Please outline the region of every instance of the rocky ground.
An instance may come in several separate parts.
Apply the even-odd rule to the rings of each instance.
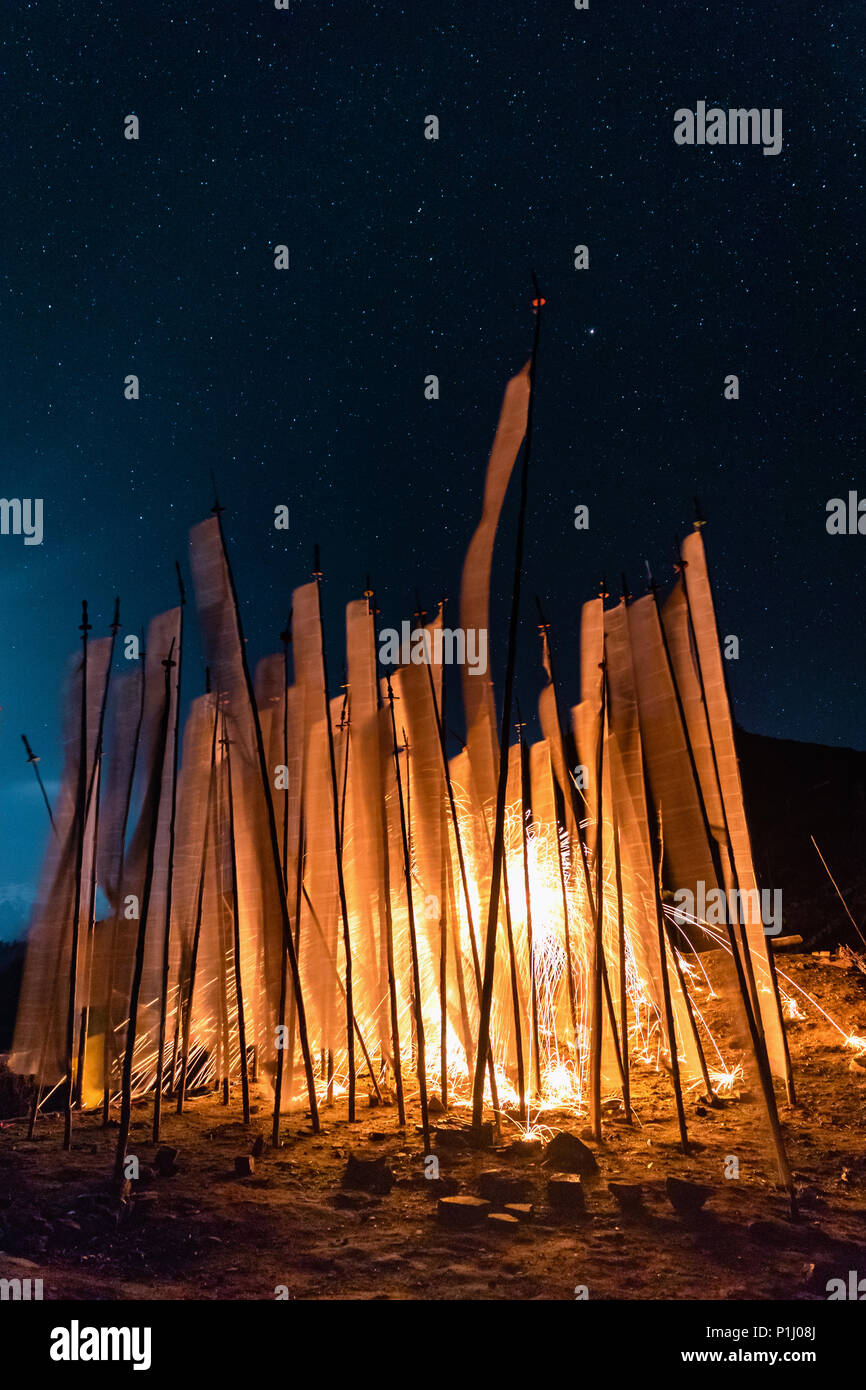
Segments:
[[[109,1184],[116,1128],[103,1129],[100,1116],[76,1116],[73,1152],[63,1153],[60,1118],[46,1115],[29,1142],[24,1120],[0,1124],[0,1277],[43,1278],[45,1298],[120,1299],[575,1299],[583,1286],[591,1299],[825,1299],[827,1278],[866,1272],[866,1072],[817,1010],[803,1005],[807,1018],[789,1028],[799,1104],[782,1109],[784,1130],[799,1191],[799,1216],[790,1220],[788,1199],[779,1191],[760,1109],[748,1096],[711,1107],[695,1092],[686,1099],[692,1154],[681,1153],[669,1078],[646,1065],[633,1070],[634,1124],[626,1125],[617,1105],[608,1106],[603,1146],[588,1141],[584,1120],[565,1113],[545,1114],[546,1140],[570,1132],[579,1142],[557,1139],[553,1149],[512,1145],[519,1133],[509,1120],[487,1150],[465,1148],[464,1132],[436,1140],[440,1180],[429,1177],[414,1102],[402,1132],[394,1108],[362,1108],[358,1123],[348,1125],[344,1100],[322,1109],[322,1132],[314,1137],[304,1114],[286,1117],[282,1148],[271,1149],[265,1097],[255,1097],[251,1126],[241,1124],[237,1097],[227,1109],[211,1096],[192,1100],[183,1118],[166,1108],[162,1139],[178,1153],[161,1176],[150,1136],[150,1101],[134,1108],[130,1151],[140,1159],[141,1176],[120,1196]],[[846,1031],[866,1037],[866,976],[818,957],[785,957],[783,967]],[[479,1206],[480,1224],[461,1230],[449,1222],[467,1219],[465,1210],[442,1215],[442,1198],[454,1194],[492,1197],[491,1211],[518,1203],[515,1220],[491,1220]],[[641,1187],[639,1209],[622,1210],[616,1184]],[[464,1108],[433,1118],[440,1128],[459,1131],[468,1117]],[[577,1199],[557,1171],[562,1167],[583,1170]],[[710,1187],[701,1213],[686,1208],[705,1195],[668,1179]],[[256,1147],[263,1149],[244,1177],[235,1166]],[[583,1203],[584,1212],[559,1208],[551,1199]],[[724,1174],[731,1156],[739,1161],[738,1179]]]

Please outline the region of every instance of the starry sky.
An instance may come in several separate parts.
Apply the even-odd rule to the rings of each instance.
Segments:
[[[675,538],[690,526],[700,497],[722,631],[740,637],[740,659],[728,666],[738,722],[759,733],[863,748],[866,644],[862,579],[866,537],[826,534],[826,501],[866,485],[854,438],[860,420],[856,280],[860,176],[856,114],[864,39],[861,5],[675,1],[576,10],[570,0],[475,6],[454,0],[350,6],[325,0],[214,0],[208,5],[33,0],[10,7],[0,48],[4,233],[0,272],[0,493],[44,499],[44,544],[0,535],[0,933],[32,892],[45,837],[44,811],[19,739],[28,733],[51,791],[59,775],[59,682],[87,596],[96,637],[106,630],[119,593],[123,634],[176,601],[174,559],[186,566],[188,528],[208,513],[215,470],[252,656],[275,649],[294,585],[307,581],[320,543],[332,683],[340,681],[343,605],[373,578],[384,623],[396,626],[422,601],[458,597],[461,562],[480,511],[484,470],[505,382],[529,356],[532,268],[547,299],[539,355],[518,691],[527,710],[541,684],[533,594],[540,594],[552,623],[562,699],[577,699],[578,606],[606,581],[643,593],[643,560],[668,582]],[[754,147],[686,148],[673,143],[675,109],[707,105],[783,108],[783,149],[775,158]],[[494,570],[493,666],[502,678],[516,497],[508,497]],[[188,696],[202,689],[201,653],[192,634],[184,663]],[[274,507],[290,506],[290,530],[274,531]],[[724,378],[739,375],[740,400],[723,399]],[[123,399],[127,374],[140,377],[140,400]],[[275,245],[289,247],[289,270],[274,270]],[[574,269],[575,245],[589,246],[589,270]],[[590,507],[589,530],[574,529],[576,505]],[[140,139],[124,139],[126,115],[139,116]],[[424,399],[427,375],[439,376],[440,399]],[[423,138],[427,115],[439,118],[439,141]]]

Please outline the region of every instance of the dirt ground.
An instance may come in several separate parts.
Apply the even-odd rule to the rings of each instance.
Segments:
[[[439,1148],[440,1178],[475,1196],[481,1171],[506,1170],[527,1179],[534,1208],[529,1222],[451,1230],[436,1215],[443,1186],[426,1178],[417,1102],[410,1101],[407,1129],[399,1130],[394,1108],[367,1108],[366,1087],[359,1087],[359,1121],[348,1125],[344,1100],[321,1109],[322,1132],[313,1137],[304,1113],[285,1116],[282,1148],[272,1150],[266,1100],[254,1090],[252,1124],[243,1126],[238,1096],[226,1108],[211,1096],[191,1100],[184,1117],[165,1106],[162,1142],[177,1148],[177,1173],[160,1178],[153,1169],[149,1100],[134,1107],[130,1151],[140,1159],[141,1175],[124,1201],[109,1186],[116,1127],[103,1128],[100,1115],[75,1116],[73,1151],[63,1152],[61,1118],[45,1116],[28,1142],[25,1120],[0,1124],[0,1277],[42,1277],[45,1299],[574,1299],[583,1285],[591,1299],[826,1299],[826,1279],[866,1269],[866,1072],[817,1010],[803,1004],[806,1020],[790,1025],[789,1040],[798,1094],[796,1107],[782,1106],[783,1127],[799,1193],[799,1216],[792,1222],[787,1197],[780,1191],[760,1109],[748,1096],[712,1107],[695,1091],[685,1101],[692,1154],[680,1152],[670,1078],[645,1065],[633,1067],[634,1124],[628,1127],[615,1106],[607,1107],[604,1145],[592,1146],[601,1172],[586,1184],[586,1215],[562,1217],[549,1207],[544,1152],[519,1155],[508,1149],[518,1130],[506,1120],[493,1150]],[[866,975],[817,958],[785,956],[781,965],[847,1031],[866,1037]],[[390,1192],[375,1194],[347,1187],[343,1180],[350,1152],[364,1159],[384,1158],[396,1178]],[[668,1176],[709,1184],[713,1190],[700,1217],[683,1220],[665,1195]],[[626,1216],[606,1188],[608,1181],[642,1185],[645,1210]],[[562,1113],[543,1116],[547,1128],[586,1136],[585,1119]],[[266,1141],[251,1176],[236,1176],[234,1158],[248,1154],[259,1132]],[[432,1121],[444,1127],[465,1125],[468,1111],[458,1107]],[[731,1155],[740,1163],[738,1179],[724,1174]]]

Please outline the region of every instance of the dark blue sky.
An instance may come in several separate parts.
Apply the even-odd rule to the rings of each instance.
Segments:
[[[209,468],[218,474],[252,653],[274,647],[293,586],[310,576],[313,542],[321,543],[334,685],[342,663],[342,608],[372,573],[385,621],[397,624],[421,597],[457,596],[461,561],[479,513],[484,468],[505,380],[526,360],[531,339],[529,270],[535,267],[548,301],[539,368],[519,691],[528,707],[538,686],[534,593],[541,594],[553,623],[563,697],[576,699],[578,605],[624,571],[639,593],[645,557],[666,580],[675,535],[691,524],[693,493],[702,499],[722,630],[740,635],[741,660],[728,666],[739,722],[764,734],[864,747],[863,537],[826,535],[825,502],[866,484],[854,439],[863,411],[857,353],[857,231],[862,218],[857,140],[863,29],[860,5],[661,3],[574,10],[568,0],[508,6],[340,4],[295,0],[287,13],[262,0],[207,5],[40,2],[11,8],[2,42],[4,227],[0,305],[0,496],[44,498],[44,545],[0,535],[0,906],[33,888],[45,819],[19,739],[27,731],[50,784],[59,772],[59,681],[86,595],[99,634],[119,593],[124,633],[175,601],[173,560],[185,562],[187,529],[211,506]],[[696,103],[783,108],[784,146],[777,158],[756,148],[675,146],[673,111]],[[493,667],[502,672],[513,497],[498,558]],[[187,693],[201,687],[196,639],[187,650]],[[290,532],[272,530],[273,507],[290,505]],[[272,247],[289,245],[290,270],[274,271]],[[740,401],[722,399],[726,374],[740,376]],[[573,270],[575,244],[590,246],[590,270]],[[126,374],[140,376],[141,400],[123,400]],[[590,530],[573,529],[575,504],[590,506]],[[140,140],[122,138],[127,113],[140,117]],[[424,400],[424,376],[439,376],[441,399]],[[424,140],[425,115],[439,116],[439,142]]]

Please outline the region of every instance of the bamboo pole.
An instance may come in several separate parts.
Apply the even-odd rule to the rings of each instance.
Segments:
[[[121,1111],[114,1171],[115,1180],[121,1182],[125,1176],[124,1170],[131,1119],[131,1097],[133,1062],[137,1028],[137,1017],[144,962],[147,922],[154,871],[155,852],[159,820],[162,781],[167,743],[171,701],[171,674],[174,644],[173,640],[163,664],[165,672],[163,713],[160,722],[152,782],[149,792],[151,799],[151,819],[130,998],[121,1087]]]
[[[171,779],[168,848],[166,869],[166,896],[163,940],[158,1041],[152,1134],[154,1144],[159,1142],[160,1134],[163,1076],[168,1000],[168,984],[170,960],[170,944],[177,803],[178,761],[180,719],[185,593],[179,564],[175,562],[180,600],[180,609],[176,679],[174,701],[174,725],[172,738]]]
[[[834,889],[842,904],[848,918],[854,927],[864,944],[866,946],[866,938],[852,915],[844,898],[815,839],[814,835],[810,834],[810,839],[818,855]]]
[[[756,1025],[763,1038],[764,1032],[756,981],[746,927],[741,915],[742,909],[738,875],[734,858],[726,807],[721,784],[716,745],[709,714],[702,664],[695,631],[687,578],[687,563],[683,558],[677,541],[678,570],[681,574],[689,629],[700,690],[702,707],[710,746],[715,783],[722,814],[728,863],[731,882],[737,893],[737,923],[742,946],[744,968],[751,992]],[[782,1018],[781,1001],[773,951],[767,950],[767,966],[780,1023],[785,1063],[784,1081],[788,1103],[794,1105],[796,1101],[788,1041]]]
[[[221,519],[222,508],[217,500],[214,510],[216,516],[233,606],[239,651],[249,704],[253,718],[262,789],[265,801],[274,872],[276,877],[282,925],[293,981],[296,1003],[299,1035],[306,1074],[311,1124],[314,1133],[318,1133],[320,1127],[313,1069],[306,1024],[306,1016],[297,959],[292,934],[281,864],[274,808],[272,800],[260,720],[246,654],[246,648],[236,588],[225,542]]]
[[[384,708],[378,677],[378,650],[376,646],[376,615],[375,596],[368,579],[365,592],[372,621],[377,678],[376,682],[377,704],[377,749],[380,771],[380,808],[383,855],[383,891],[385,954],[389,1001],[392,1047],[392,1067],[394,1074],[399,1126],[406,1125],[405,1099],[403,1081],[394,949],[393,918],[391,895],[390,854],[385,775],[384,730],[378,721]]]
[[[450,857],[447,852],[447,824],[444,798],[440,792],[438,799],[440,808],[439,821],[439,875],[438,916],[439,938],[438,985],[440,1008],[440,1100],[444,1110],[448,1110],[448,1053],[447,1030],[448,928],[448,875],[450,871]],[[416,594],[417,607],[415,616],[419,626],[423,631],[426,615]],[[443,668],[442,675],[442,701],[443,719],[446,703],[447,687]],[[432,664],[429,659],[426,663],[431,687],[431,696],[435,696],[435,683],[432,677]],[[440,620],[444,611],[444,599],[439,606]]]
[[[184,1010],[181,1067],[177,1099],[177,1114],[183,1113],[188,1071],[191,1024],[201,931],[209,840],[210,821],[214,811],[214,795],[216,779],[216,751],[219,714],[219,702],[215,694],[208,788],[196,904],[196,910],[187,993]]]
[[[87,667],[88,633],[92,628],[88,620],[87,603],[86,599],[82,603],[82,621],[78,628],[82,633],[81,697],[79,756],[76,801],[76,848],[74,892],[66,1033],[66,1075],[64,1121],[64,1149],[71,1150],[72,1107],[74,1084],[73,1070],[75,1035],[81,894],[86,812],[87,763]]]
[[[602,1006],[602,977],[605,972],[605,960],[603,934],[603,758],[606,708],[606,683],[602,681],[601,702],[596,775],[596,832],[595,855],[596,880],[594,953],[591,980],[589,1074],[589,1100],[590,1122],[596,1142],[601,1142],[601,1072],[603,1023]]]
[[[459,1010],[467,1071],[471,1071],[474,1050],[472,1040],[467,1001],[464,974],[464,963],[459,931],[459,921],[449,845],[448,851],[449,869],[447,876],[447,886],[451,942],[458,993]]]
[[[275,1053],[274,1098],[271,1141],[274,1148],[280,1147],[280,1120],[285,1049],[282,1044],[286,1034],[287,979],[288,963],[285,941],[281,940],[280,988]],[[288,757],[288,701],[289,679],[289,648],[291,641],[292,614],[290,610],[286,628],[280,635],[284,647],[283,716],[283,764],[286,771],[286,784],[283,808],[282,871],[284,890],[288,894],[288,834],[289,812]],[[293,1017],[291,1044],[293,1052],[294,1042],[294,1021]],[[299,823],[303,822],[302,809],[299,804]],[[295,920],[299,922],[299,903]],[[299,861],[301,856],[301,846],[299,845]]]
[[[303,895],[308,907],[311,919],[318,932],[327,960],[333,971],[336,984],[345,1001],[345,987],[339,973],[337,965],[330,953],[325,933],[305,886]],[[356,1016],[353,1016],[353,1026],[376,1096],[381,1102],[381,1091],[375,1073],[371,1057]]]
[[[52,829],[56,836],[57,828],[54,819],[51,805],[38,768],[39,757],[33,751],[25,734],[21,734],[21,738],[27,754],[27,763],[33,766],[34,771],[47,811]]]
[[[664,924],[664,916],[659,884],[660,860],[653,847],[651,837],[651,852],[653,856],[653,873],[657,931],[664,1013],[669,1043],[672,1075],[681,1145],[684,1154],[690,1154],[679,1066],[677,1037],[671,997],[667,955],[667,942]]]
[[[111,1072],[114,1062],[118,1060],[114,1022],[114,986],[118,933],[121,905],[124,899],[123,888],[125,872],[127,831],[139,751],[145,704],[146,672],[144,640],[142,631],[139,653],[141,672],[139,709],[135,732],[120,835],[120,850],[117,885],[117,906],[112,917],[112,932],[110,956],[106,972],[106,1002],[105,1006],[106,1028],[103,1073],[103,1124],[108,1125],[110,1114],[110,1092]]]
[[[86,984],[84,1002],[80,1011],[78,1061],[76,1081],[76,1102],[81,1108],[83,1093],[83,1077],[86,1055],[87,1036],[89,1023],[95,941],[95,913],[97,878],[97,855],[99,832],[104,730],[116,638],[120,626],[119,611],[119,598],[116,598],[112,623],[110,627],[111,641],[103,688],[94,753],[94,759],[88,790],[86,816],[89,817],[93,807],[93,835],[90,860],[87,930],[85,949]]]
[[[231,759],[231,741],[228,736],[227,719],[223,712],[223,737],[221,741],[225,751],[228,796],[229,834],[229,854],[231,878],[231,891],[233,934],[233,954],[238,1036],[240,1056],[239,1060],[244,1124],[250,1124],[250,1105],[246,1034],[246,1018],[241,959],[240,918],[235,832],[234,798]]]
[[[439,742],[445,782],[465,904],[477,995],[480,1004],[482,993],[482,977],[474,923],[474,919],[462,838],[447,753],[445,723],[440,713],[431,671],[428,663],[428,675]],[[499,1101],[492,1049],[488,1059],[488,1071],[491,1090],[491,1099],[498,1127]],[[472,1056],[467,1052],[467,1068],[471,1072],[474,1064]]]
[[[576,1060],[579,1053],[579,1032],[574,977],[573,959],[571,945],[570,919],[567,882],[563,857],[561,837],[564,829],[558,822],[555,827],[556,833],[557,862],[559,874],[563,916],[567,987]]]
[[[321,599],[321,572],[319,568],[319,549],[315,546],[314,578],[317,588],[322,658],[324,716],[327,730],[329,765],[332,795],[333,826],[339,899],[342,922],[345,960],[346,1028],[348,1063],[348,1119],[351,1124],[355,1121],[356,1085],[353,1017],[354,1019],[352,964],[352,952],[343,864],[339,801],[333,730],[330,711],[324,620]],[[332,1090],[329,1085],[329,1099]]]
[[[795,1189],[779,1120],[778,1111],[763,1035],[756,1019],[735,931],[728,912],[727,895],[723,894],[725,906],[725,923],[750,1037],[756,1062],[782,1184],[788,1192],[793,1212],[796,1202]],[[667,669],[673,689],[680,722],[702,818],[704,830],[719,883],[725,884],[718,843],[713,835],[680,693],[661,616],[656,583],[649,574],[649,587],[654,601]]]
[[[215,807],[215,857],[214,864],[217,900],[217,920],[216,927],[218,939],[220,1021],[218,1035],[218,1053],[216,1073],[217,1089],[222,1091],[222,1105],[229,1105],[231,1060],[228,997],[228,946],[226,928],[227,897],[225,883],[225,858],[226,836],[224,808],[225,762],[223,751],[220,756],[217,767],[217,797]],[[218,689],[216,693],[217,709],[221,717],[222,694]]]
[[[426,1075],[425,1039],[422,1010],[417,938],[412,888],[410,855],[406,814],[404,803],[394,709],[394,696],[389,676],[387,685],[393,743],[393,753],[399,806],[407,903],[412,969],[412,989],[416,1039],[416,1056],[422,1128],[425,1150],[428,1154],[431,1148]]]
[[[519,993],[507,871],[507,851],[503,845],[503,857],[502,868],[506,934],[509,954],[509,970],[515,1033],[515,1054],[518,1094],[518,1113],[521,1123],[525,1123],[527,1118],[525,1065],[524,1060],[521,1010]]]
[[[534,952],[528,848],[528,839],[526,819],[530,802],[528,772],[523,731],[525,724],[521,717],[518,704],[517,732],[520,760],[521,782],[521,827],[522,851],[526,913],[527,948],[530,979],[530,1011],[531,1033],[535,1062],[535,1084],[536,1100],[540,1099],[542,1090],[540,1044],[537,989],[537,973]]]
[[[483,1114],[484,1078],[490,1051],[490,1022],[495,966],[496,939],[503,854],[505,806],[507,786],[508,747],[516,657],[516,644],[528,493],[528,471],[531,453],[535,385],[542,302],[536,278],[532,276],[536,295],[534,332],[529,374],[529,395],[521,477],[520,504],[518,518],[504,695],[500,737],[497,795],[494,825],[493,860],[480,1010],[478,1046],[473,1087],[472,1124],[476,1134],[480,1135]]]
[[[583,881],[590,915],[593,921],[596,938],[600,940],[603,923],[603,896],[593,890],[590,873],[586,841],[582,826],[576,786],[573,779],[569,783],[572,813],[580,850]],[[594,971],[598,965],[601,994],[608,1016],[624,1102],[626,1085],[623,1052],[620,1042],[618,1026],[610,989],[605,953],[602,945],[601,953],[594,951],[590,963],[591,970],[590,983],[593,998],[598,984],[594,979]],[[544,633],[550,672],[550,684],[556,698],[556,684],[554,672],[554,660],[549,627],[541,608],[540,601],[536,600],[538,605],[541,629]],[[603,773],[603,741],[604,719],[602,719],[602,732],[597,764],[597,775]],[[557,725],[561,741],[562,735],[557,706]],[[601,597],[608,597],[603,582]],[[600,1097],[599,1093],[598,1115],[600,1124]],[[564,803],[564,795],[557,789],[557,798],[561,795]],[[561,747],[565,758],[564,741]],[[594,1030],[591,1026],[591,1044]]]
[[[612,813],[612,826],[614,853],[615,885],[617,900],[617,945],[620,982],[620,1037],[622,1041],[624,1074],[624,1100],[627,1123],[632,1122],[628,1038],[628,1003],[625,918],[623,896],[621,854],[619,828],[614,813]]]

